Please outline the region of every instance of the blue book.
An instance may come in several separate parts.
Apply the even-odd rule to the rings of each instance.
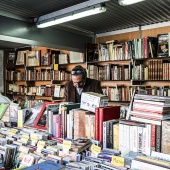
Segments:
[[[33,169],[38,170],[51,170],[49,169],[54,170],[61,170],[65,168],[66,167],[60,164],[55,163],[51,161],[47,160],[47,161],[42,162],[29,167],[24,169],[25,170],[35,170]]]

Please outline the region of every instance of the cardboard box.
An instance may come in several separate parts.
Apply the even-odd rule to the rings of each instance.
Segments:
[[[100,94],[92,92],[83,92],[81,96],[81,103],[80,108],[93,112],[95,112],[95,108],[98,107],[103,107],[108,105],[108,96],[107,96]]]

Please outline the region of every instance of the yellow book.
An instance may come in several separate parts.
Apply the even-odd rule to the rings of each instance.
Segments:
[[[114,148],[112,149],[119,150],[119,123],[115,124],[113,126],[113,142],[114,140],[113,144],[114,142]]]

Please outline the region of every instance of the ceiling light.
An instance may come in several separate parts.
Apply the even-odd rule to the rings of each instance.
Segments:
[[[145,0],[118,0],[119,4],[123,6],[124,6],[136,3],[143,1]]]
[[[37,23],[37,27],[39,28],[43,28],[59,24],[70,21],[82,18],[88,16],[104,12],[106,11],[106,8],[103,6],[100,5],[96,6],[98,5],[90,7],[89,7],[79,10],[72,12],[68,14],[62,15],[56,18],[52,18],[52,19]]]

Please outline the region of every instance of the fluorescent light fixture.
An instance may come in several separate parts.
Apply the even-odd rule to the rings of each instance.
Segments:
[[[62,15],[56,18],[54,18],[51,20],[49,20],[37,23],[37,27],[39,28],[43,28],[59,24],[70,21],[82,18],[88,16],[104,12],[106,11],[106,7],[100,5],[100,6],[87,7],[87,8],[73,12],[67,15],[63,15],[62,17]]]
[[[123,6],[124,6],[136,3],[143,1],[145,0],[118,0],[119,4]]]

